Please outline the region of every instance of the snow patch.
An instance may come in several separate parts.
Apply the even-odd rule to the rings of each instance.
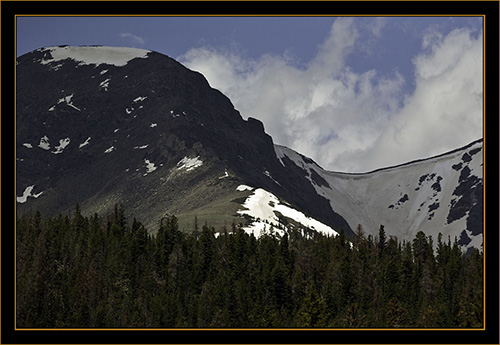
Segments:
[[[285,167],[285,165],[282,159],[285,157],[285,154],[282,146],[274,145],[274,148],[277,159],[279,160],[281,164]]]
[[[253,233],[257,237],[263,235],[267,231],[266,227],[283,235],[284,231],[277,228],[279,227],[284,228],[280,221],[276,213],[279,213],[285,217],[292,219],[308,228],[329,236],[331,235],[335,236],[338,235],[337,231],[313,218],[307,216],[303,213],[288,206],[280,203],[279,199],[273,194],[263,189],[258,188],[248,197],[243,205],[246,209],[237,211],[237,213],[244,215],[248,215],[254,218],[254,221],[248,226],[242,229],[249,233]],[[248,186],[240,185],[236,190],[247,190]]]
[[[45,65],[53,62],[67,59],[71,59],[79,62],[79,65],[96,65],[105,64],[119,66],[123,66],[133,59],[138,58],[147,58],[147,54],[151,51],[141,49],[133,48],[108,47],[104,46],[86,46],[82,47],[68,46],[62,47],[51,47],[43,48],[39,51],[50,53],[51,58],[41,60],[40,63]]]
[[[148,144],[141,146],[135,146],[134,149],[144,149],[148,147],[150,145]]]
[[[62,68],[63,64],[57,64],[59,65],[51,66],[50,69],[54,71],[58,71],[60,68],[61,66]]]
[[[269,171],[265,170],[263,173],[264,175],[268,177],[275,183],[281,186],[281,184],[277,181],[270,175]]]
[[[132,101],[135,103],[143,101],[148,97],[146,96],[140,96],[135,99]]]
[[[25,203],[26,202],[28,197],[38,198],[43,192],[38,193],[36,194],[32,194],[33,188],[34,190],[35,185],[31,185],[31,186],[26,187],[21,197],[16,197],[17,202],[21,203]]]
[[[109,153],[115,150],[115,148],[116,147],[112,146],[111,147],[105,150],[104,153]]]
[[[171,114],[173,118],[180,117],[181,115],[182,114],[176,113],[175,114],[174,110],[170,110],[170,114]],[[185,112],[181,112],[184,114],[185,116]]]
[[[88,137],[85,142],[81,143],[79,146],[79,148],[81,148],[89,144],[90,139],[92,138],[90,137]]]
[[[46,136],[45,136],[40,139],[40,142],[38,146],[39,147],[45,150],[50,150],[49,138]]]
[[[75,109],[76,110],[80,111],[82,110],[75,106],[71,100],[74,95],[72,94],[67,96],[66,96],[58,100],[57,104],[64,103],[68,106],[69,106]],[[53,111],[55,109],[55,105],[49,109],[49,111]]]
[[[219,179],[223,179],[229,177],[229,175],[226,169],[224,175],[219,177]]]
[[[145,176],[150,173],[156,170],[158,168],[154,165],[155,164],[151,162],[147,159],[144,159],[144,161],[146,165],[146,173],[142,176]]]
[[[23,143],[22,145],[30,149],[33,147],[30,143]]]
[[[58,154],[62,153],[64,149],[70,143],[70,139],[68,136],[67,138],[59,140],[59,146],[56,146],[55,149],[57,150],[51,152],[54,154]]]
[[[182,160],[177,163],[177,170],[181,170],[184,169],[187,171],[191,171],[198,167],[202,166],[204,162],[200,160],[198,155],[197,157],[193,158],[184,157]]]
[[[238,191],[243,191],[247,190],[251,191],[255,189],[254,188],[246,185],[240,185],[235,189]]]
[[[109,84],[110,78],[107,79],[100,83],[99,87],[105,89],[103,90],[108,91]]]
[[[150,126],[152,128],[157,127],[157,123],[151,123]]]

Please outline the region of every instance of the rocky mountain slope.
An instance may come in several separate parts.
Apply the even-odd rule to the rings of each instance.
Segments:
[[[36,210],[53,215],[69,213],[78,202],[85,213],[110,213],[116,203],[121,203],[153,232],[161,218],[175,213],[184,229],[193,229],[195,215],[200,224],[206,222],[219,229],[232,223],[244,223],[246,230],[259,233],[267,227],[300,226],[332,234],[342,229],[350,236],[359,223],[370,233],[377,231],[380,224],[385,224],[388,234],[408,239],[419,229],[429,233],[458,236],[463,246],[480,246],[482,237],[482,141],[443,156],[365,174],[351,174],[328,172],[309,159],[287,148],[275,145],[260,121],[251,118],[244,120],[226,96],[211,87],[202,75],[190,70],[163,54],[139,49],[93,46],[78,47],[60,46],[39,49],[18,58],[16,69],[16,211]]]
[[[276,158],[271,137],[267,135],[261,122],[251,118],[244,120],[227,97],[211,87],[201,74],[191,71],[167,56],[146,50],[104,47],[73,47],[63,46],[38,49],[17,59],[17,98],[16,179],[18,210],[37,209],[51,215],[73,209],[77,202],[86,213],[104,213],[112,211],[114,203],[122,203],[153,229],[163,216],[176,214],[188,228],[192,225],[196,214],[200,222],[206,221],[216,227],[246,220],[237,211],[246,193],[235,190],[241,184],[258,186],[278,195],[289,203],[335,227],[346,227],[347,223],[330,209],[328,201],[317,195],[313,187],[281,165]]]

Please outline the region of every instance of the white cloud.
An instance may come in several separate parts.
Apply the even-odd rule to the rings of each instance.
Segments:
[[[408,82],[397,71],[390,75],[379,75],[375,69],[356,74],[348,65],[349,54],[367,43],[360,40],[360,24],[353,18],[338,18],[333,23],[329,36],[319,48],[315,57],[302,69],[286,56],[264,55],[257,59],[247,59],[235,53],[205,47],[192,49],[178,59],[187,66],[204,74],[212,86],[227,94],[245,119],[250,116],[263,120],[266,130],[276,143],[288,146],[314,159],[325,168],[340,171],[367,171],[437,154],[466,144],[482,136],[482,36],[474,38],[469,30],[457,29],[445,35],[429,31],[422,40],[422,52],[413,59],[416,86],[412,94],[403,94],[403,85]],[[363,39],[371,39],[370,46],[382,34],[386,20],[376,21],[369,37],[363,32]]]
[[[467,30],[454,30],[445,37],[437,39],[430,47],[430,51],[419,55],[414,59],[415,69],[416,88],[412,96],[408,97],[404,105],[388,128],[381,134],[371,149],[367,153],[367,158],[371,156],[372,165],[378,164],[387,165],[437,154],[466,144],[482,136],[483,76],[482,36],[474,39]],[[373,160],[376,156],[378,163]]]
[[[120,38],[128,40],[131,44],[136,45],[138,45],[143,46],[145,43],[145,39],[139,36],[135,35],[131,33],[125,32],[127,33],[120,33]]]

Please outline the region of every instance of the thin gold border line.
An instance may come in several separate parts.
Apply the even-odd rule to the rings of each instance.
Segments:
[[[166,330],[171,331],[375,331],[443,331],[483,331],[483,328],[407,328],[331,328],[226,328],[150,328],[127,328],[122,328],[21,328],[16,330],[25,331],[100,331],[104,330],[109,331],[162,331]]]
[[[487,328],[486,327],[486,231],[486,223],[485,225],[486,213],[486,171],[485,166],[486,168],[486,150],[485,129],[486,107],[486,40],[486,16],[483,16],[483,329]]]
[[[483,328],[18,328],[17,325],[17,257],[16,253],[17,245],[17,221],[14,227],[14,312],[15,317],[14,324],[16,331],[95,331],[107,330],[116,331],[156,331],[160,330],[179,331],[225,331],[229,330],[244,331],[353,331],[393,330],[404,331],[483,331],[486,329],[486,279],[485,275],[486,271],[486,249],[485,212],[486,195],[485,184],[486,186],[485,157],[486,147],[485,140],[486,76],[485,70],[486,60],[486,31],[485,26],[486,14],[458,15],[357,15],[348,15],[326,14],[296,15],[279,14],[271,15],[250,15],[232,14],[228,15],[224,14],[205,15],[191,14],[169,15],[150,15],[146,14],[142,15],[76,15],[72,14],[66,15],[50,15],[16,14],[14,17],[14,46],[15,50],[14,69],[14,115],[15,119],[14,124],[15,133],[14,144],[14,151],[15,155],[14,162],[14,189],[17,197],[17,186],[16,182],[17,170],[17,152],[16,148],[17,140],[17,64],[17,18],[20,17],[254,17],[366,17],[482,17],[483,21],[483,130],[483,309]],[[17,198],[14,204],[15,215],[17,215]]]
[[[197,14],[174,14],[176,15],[168,14],[125,14],[121,15],[111,14],[94,14],[90,15],[60,14],[48,14],[44,15],[30,14],[16,14],[15,17],[91,17],[157,17],[161,18],[168,17],[247,17],[251,18],[264,17],[336,17],[483,17],[484,20],[485,14],[452,14],[430,15],[420,15],[390,14],[368,15],[340,14],[294,14],[244,14],[246,15],[238,14],[219,14],[215,13],[207,15]]]
[[[14,21],[14,46],[15,50],[14,55],[15,59],[14,60],[14,155],[15,153],[14,162],[14,188],[15,192],[14,199],[14,215],[16,220],[14,226],[14,317],[14,329],[18,331],[17,324],[17,16],[15,16]]]

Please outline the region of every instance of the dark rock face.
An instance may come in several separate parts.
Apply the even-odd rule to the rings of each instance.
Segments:
[[[107,56],[114,52],[107,47],[93,47],[88,49],[63,47],[36,50],[18,58],[16,119],[17,129],[17,182],[18,210],[36,209],[51,215],[73,209],[78,202],[86,212],[108,212],[117,203],[122,203],[140,218],[160,219],[163,214],[180,212],[201,207],[234,189],[240,183],[266,189],[317,219],[335,227],[345,225],[341,217],[331,212],[328,202],[316,193],[311,185],[303,183],[302,176],[284,167],[276,158],[272,138],[265,133],[263,124],[252,117],[245,121],[226,96],[211,87],[202,75],[186,68],[174,60],[162,54],[145,51],[121,64],[86,60],[89,53]],[[31,192],[23,194],[28,186],[33,186]],[[69,54],[69,58],[61,58],[61,54]],[[123,56],[128,51],[117,51]]]
[[[18,205],[18,209],[35,208],[50,214],[67,211],[79,203],[87,210],[106,212],[115,202],[121,202],[147,217],[155,216],[170,208],[175,201],[174,194],[188,196],[194,192],[195,181],[203,181],[215,173],[215,165],[219,163],[212,155],[221,141],[239,138],[242,142],[246,139],[244,135],[227,138],[233,131],[244,132],[243,128],[246,123],[233,108],[229,100],[216,90],[212,89],[200,74],[190,71],[166,56],[151,52],[144,58],[131,59],[124,67],[111,64],[85,64],[73,59],[65,59],[43,64],[51,55],[50,50],[40,50],[18,58],[17,79],[17,188],[19,196],[26,186],[33,185],[44,193],[38,199]],[[191,172],[180,179],[176,175],[180,163],[185,156],[205,163],[204,168]],[[203,136],[199,134],[217,128],[219,135]],[[68,145],[62,148],[60,144],[61,140]],[[271,140],[261,135],[262,140]],[[228,159],[223,156],[217,159]]]
[[[459,183],[453,192],[453,194],[456,198],[452,199],[451,206],[447,218],[447,222],[451,223],[465,216],[469,212],[469,216],[467,219],[467,227],[475,235],[482,233],[483,223],[483,217],[482,213],[483,207],[483,185],[482,180],[476,176],[472,175],[469,167],[465,165],[460,172]],[[466,164],[471,161],[471,157],[467,153],[463,155],[461,164]]]

